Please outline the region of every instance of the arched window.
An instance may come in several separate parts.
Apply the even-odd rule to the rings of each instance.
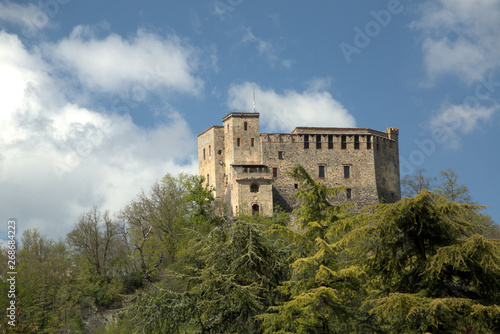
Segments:
[[[250,192],[255,193],[257,193],[259,190],[259,185],[257,184],[252,184],[250,187]]]
[[[258,204],[254,204],[253,206],[252,204],[252,214],[254,214],[254,215],[259,213],[260,209],[259,205]]]
[[[246,122],[244,122],[244,130],[247,131],[248,127],[248,123]]]

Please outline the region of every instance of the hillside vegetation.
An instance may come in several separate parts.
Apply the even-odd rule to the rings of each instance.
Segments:
[[[142,192],[115,216],[93,208],[83,214],[65,240],[53,240],[35,230],[26,230],[22,237],[22,248],[18,250],[17,303],[17,327],[7,326],[7,318],[1,319],[2,333],[432,333],[500,333],[500,233],[497,225],[480,211],[484,208],[473,203],[466,189],[456,187],[456,176],[451,169],[443,172],[443,184],[433,191],[428,190],[431,180],[420,175],[404,177],[403,185],[412,195],[392,204],[383,203],[365,209],[358,215],[349,214],[351,205],[332,206],[329,200],[345,191],[343,187],[329,188],[311,178],[300,165],[291,172],[299,185],[295,195],[303,205],[294,212],[297,221],[290,225],[288,215],[277,208],[272,217],[240,215],[233,219],[214,216],[214,197],[201,177],[167,175],[146,193]],[[7,295],[6,269],[2,269],[1,295]],[[7,299],[0,298],[0,308],[7,309]],[[3,250],[1,262],[7,263],[7,252]]]

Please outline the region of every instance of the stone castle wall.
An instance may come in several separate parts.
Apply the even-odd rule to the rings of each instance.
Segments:
[[[290,133],[259,133],[259,113],[232,113],[223,118],[223,126],[214,126],[198,136],[198,143],[200,175],[211,178],[208,183],[216,188],[216,197],[226,202],[229,214],[234,214],[245,207],[247,211],[256,208],[263,214],[271,214],[274,205],[280,205],[286,212],[298,207],[298,203],[291,195],[297,187],[295,180],[287,174],[295,164],[301,164],[314,179],[333,187],[343,185],[349,189],[350,197],[343,195],[333,201],[336,203],[353,202],[360,208],[383,201],[392,202],[400,199],[398,140],[398,128],[388,128],[386,132],[369,129],[344,128],[297,127]]]

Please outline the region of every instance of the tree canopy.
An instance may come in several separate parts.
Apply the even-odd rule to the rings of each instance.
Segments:
[[[393,203],[382,203],[351,213],[352,204],[340,204],[345,197],[345,187],[330,187],[313,179],[299,164],[289,171],[299,186],[294,195],[301,204],[293,213],[297,220],[290,222],[289,215],[276,208],[273,217],[240,214],[236,217],[218,217],[212,191],[201,178],[187,175],[167,175],[152,186],[149,192],[142,192],[116,215],[93,207],[83,214],[65,240],[54,241],[34,230],[25,230],[18,256],[18,310],[19,327],[12,328],[3,320],[0,329],[7,333],[266,333],[500,333],[500,233],[498,227],[468,195],[468,190],[457,183],[458,178],[452,170],[442,171],[442,184],[433,192],[427,184],[412,196]],[[8,284],[3,278],[0,287],[6,295]],[[97,321],[99,317],[110,323],[106,325]],[[0,299],[0,306],[7,306],[5,299]],[[5,269],[0,269],[1,278],[5,277]]]

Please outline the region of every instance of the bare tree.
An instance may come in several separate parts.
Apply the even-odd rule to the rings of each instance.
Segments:
[[[433,186],[433,182],[436,181],[436,178],[425,177],[426,169],[421,168],[416,171],[415,175],[410,176],[409,174],[405,175],[401,182],[402,188],[402,193],[404,197],[413,197],[420,193],[424,189],[432,191]]]
[[[449,168],[443,171],[440,171],[441,179],[441,183],[440,187],[439,192],[450,201],[455,202],[462,204],[474,204],[473,199],[469,192],[468,188],[463,184],[457,184],[458,177],[451,168]]]
[[[101,214],[95,206],[87,212],[83,214],[75,228],[67,236],[68,244],[87,262],[92,265],[98,275],[107,275],[109,267],[113,257],[116,256],[116,251],[118,244],[122,242],[121,226],[117,223],[111,220],[108,210]]]

